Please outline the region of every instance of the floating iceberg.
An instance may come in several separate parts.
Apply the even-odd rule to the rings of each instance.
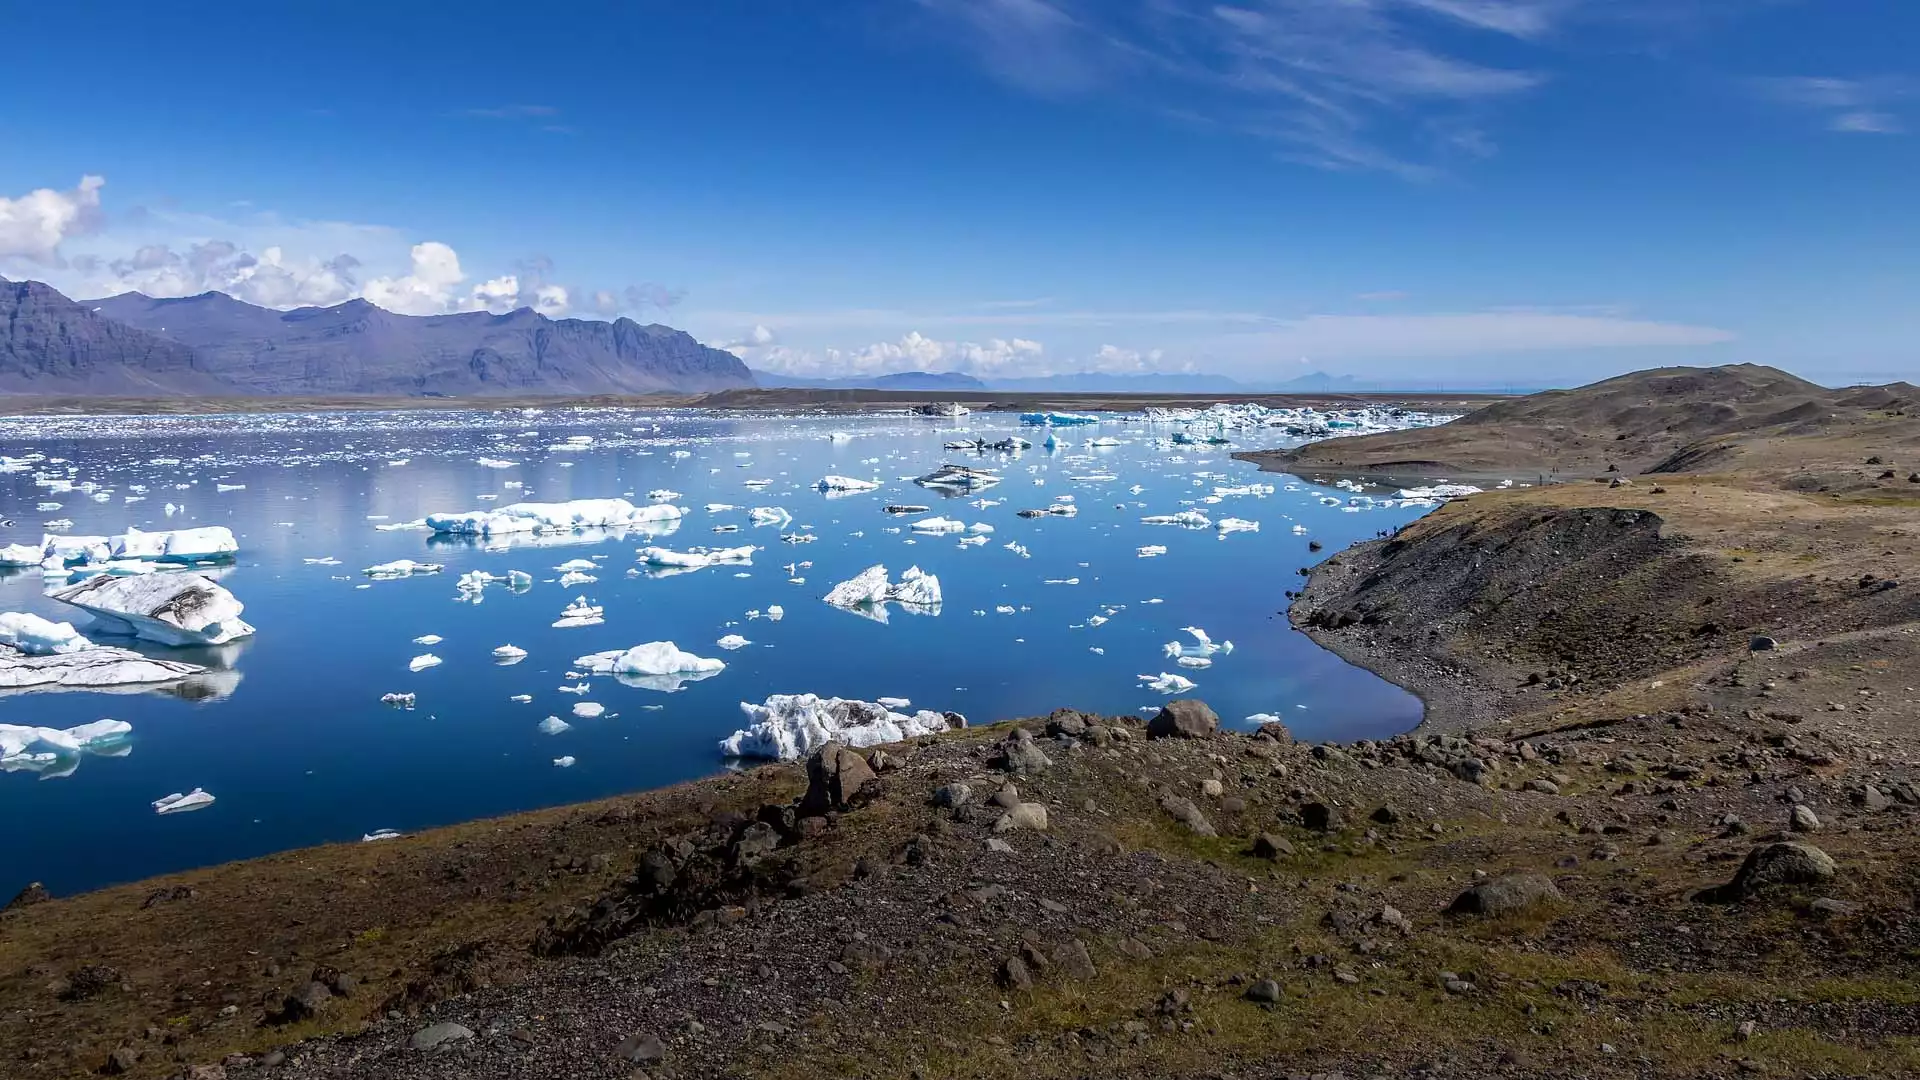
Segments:
[[[828,604],[861,613],[885,621],[885,604],[898,602],[912,612],[922,614],[937,614],[943,599],[939,578],[921,571],[917,566],[906,569],[899,584],[890,584],[885,565],[876,565],[862,572],[854,578],[836,585],[824,598]]]
[[[1403,488],[1396,491],[1396,497],[1404,499],[1451,499],[1481,493],[1483,489],[1472,485],[1449,483],[1443,483],[1425,487]]]
[[[417,575],[440,573],[444,568],[442,564],[423,563],[408,559],[402,559],[369,567],[362,570],[365,575],[378,580],[391,580]]]
[[[552,760],[553,766],[561,768],[569,768],[576,764],[576,758],[571,755],[565,755]]]
[[[1230,654],[1233,649],[1232,641],[1213,642],[1207,632],[1200,628],[1189,626],[1181,629],[1195,639],[1195,645],[1184,645],[1178,641],[1166,643],[1163,647],[1164,655],[1170,658],[1207,658],[1220,653]]]
[[[105,719],[64,729],[0,724],[0,771],[45,771],[64,761],[70,761],[82,753],[100,753],[113,751],[123,743],[132,730],[131,725],[123,721]]]
[[[156,813],[161,815],[188,812],[205,808],[215,802],[215,796],[196,786],[189,794],[173,793],[153,802],[152,805]]]
[[[740,649],[751,644],[749,640],[738,634],[730,634],[722,637],[715,642],[716,646],[729,651]]]
[[[156,532],[145,532],[133,527],[124,534],[108,538],[112,558],[149,560],[164,562],[194,562],[233,558],[240,548],[231,530],[222,525]]]
[[[966,531],[967,527],[965,523],[958,520],[941,517],[932,517],[918,520],[911,525],[911,529],[916,532],[941,534],[961,532]]]
[[[32,567],[40,565],[47,555],[43,547],[24,544],[8,544],[0,547],[0,568]]]
[[[111,691],[120,688],[156,687],[209,674],[206,668],[197,665],[151,658],[129,650],[95,645],[75,651],[34,654],[0,644],[0,693],[65,690]],[[216,685],[205,696],[226,696]],[[237,681],[237,673],[225,673]]]
[[[78,652],[92,647],[92,643],[79,633],[70,623],[57,623],[30,613],[0,612],[0,645],[29,656],[45,656]]]
[[[674,569],[699,569],[718,564],[749,564],[756,548],[749,546],[713,549],[696,548],[683,552],[657,547],[643,548],[638,553],[641,561],[651,567]]]
[[[562,611],[560,619],[551,624],[556,628],[568,628],[598,625],[604,623],[604,608],[589,603],[584,596],[578,597]]]
[[[1148,558],[1160,556],[1166,554],[1168,549],[1163,545],[1145,545],[1136,549],[1138,557],[1143,558]]]
[[[792,515],[786,509],[779,507],[754,507],[748,513],[753,526],[773,526],[784,527],[792,522]]]
[[[362,842],[375,842],[400,838],[405,835],[400,831],[389,828],[383,828],[364,834],[361,839]]]
[[[1237,532],[1260,531],[1260,522],[1240,518],[1228,517],[1215,522],[1215,528],[1222,534]]]
[[[408,665],[409,671],[418,672],[428,668],[438,666],[443,663],[442,659],[429,653],[417,656],[410,661]]]
[[[881,486],[878,482],[837,475],[828,475],[818,481],[816,487],[823,492],[856,493],[873,491]]]
[[[622,651],[617,650],[580,657],[573,662],[577,667],[595,674],[610,674],[626,685],[666,692],[678,691],[684,682],[697,681],[720,673],[727,665],[721,660],[701,657],[681,651],[673,642],[651,642]]]
[[[678,522],[685,512],[681,507],[663,503],[636,506],[624,498],[575,500],[561,503],[518,503],[492,510],[431,514],[424,519],[428,528],[439,534],[487,536],[522,533],[564,532],[598,528],[644,529]]]
[[[548,716],[536,726],[542,734],[555,735],[571,730],[571,725],[557,716]]]
[[[48,594],[51,598],[79,607],[95,618],[99,632],[135,636],[164,645],[177,646],[221,644],[253,635],[255,629],[240,618],[244,605],[223,587],[196,573],[184,573],[130,577],[99,576]]]
[[[1183,693],[1192,690],[1197,684],[1183,676],[1163,672],[1157,675],[1142,674],[1137,677],[1149,688],[1163,694]]]
[[[1213,523],[1204,511],[1191,509],[1173,514],[1145,516],[1141,519],[1144,524],[1157,525],[1169,525],[1192,528],[1201,528],[1210,527]]]
[[[495,660],[504,663],[516,663],[526,658],[528,654],[527,650],[510,644],[506,644],[495,648],[491,654]]]
[[[865,747],[943,732],[966,721],[924,709],[910,716],[892,711],[879,703],[803,694],[769,696],[763,704],[740,703],[750,725],[720,741],[720,751],[727,756],[789,760],[803,757],[833,740],[852,747]]]
[[[580,701],[574,704],[571,710],[574,716],[584,719],[592,719],[600,717],[605,713],[605,707],[601,703]]]
[[[991,471],[950,464],[944,464],[937,469],[914,480],[916,484],[950,494],[964,493],[986,488],[999,483],[1002,478]]]
[[[1058,412],[1021,413],[1020,419],[1022,423],[1032,426],[1074,426],[1098,424],[1099,417],[1089,414]]]
[[[413,709],[417,702],[417,694],[410,692],[390,692],[382,694],[380,700],[383,705],[409,710]]]

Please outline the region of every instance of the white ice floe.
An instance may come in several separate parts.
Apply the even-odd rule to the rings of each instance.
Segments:
[[[651,567],[666,569],[699,569],[718,564],[750,564],[755,548],[750,545],[730,548],[694,548],[681,552],[659,547],[640,548],[638,554],[641,561]]]
[[[1163,672],[1156,675],[1142,674],[1137,677],[1149,688],[1163,694],[1183,693],[1191,690],[1197,685],[1192,681],[1182,676]]]
[[[828,475],[818,481],[816,486],[821,492],[847,494],[869,492],[877,489],[881,486],[879,482],[838,475]]]
[[[124,721],[104,719],[64,729],[0,724],[0,771],[22,770],[44,772],[64,761],[71,761],[82,753],[115,753],[124,749],[122,745],[133,728]]]
[[[579,596],[561,612],[561,617],[552,624],[556,628],[570,628],[604,624],[604,608],[588,602],[584,596]]]
[[[1148,558],[1160,556],[1166,554],[1168,549],[1163,545],[1145,545],[1136,549],[1138,558]]]
[[[25,544],[8,544],[0,547],[0,568],[32,567],[39,566],[46,557],[44,547]]]
[[[553,766],[561,768],[569,768],[576,764],[576,758],[571,755],[566,755],[552,759]]]
[[[0,646],[6,646],[22,654],[33,656],[46,656],[78,652],[93,647],[91,643],[69,623],[51,621],[35,614],[16,612],[0,612]]]
[[[512,461],[482,457],[475,462],[483,467],[495,469],[505,469],[514,467],[518,464]]]
[[[1260,531],[1260,522],[1232,517],[1228,517],[1215,521],[1215,527],[1220,534],[1239,532]]]
[[[623,651],[615,650],[576,658],[575,665],[590,673],[614,676],[625,685],[668,692],[676,691],[686,682],[703,680],[719,673],[726,667],[725,662],[714,658],[704,658],[680,650],[673,642],[657,641],[636,646]]]
[[[361,837],[361,842],[376,842],[400,838],[405,835],[400,831],[389,828],[381,828],[365,834]]]
[[[770,695],[763,704],[740,703],[750,724],[720,742],[720,751],[727,756],[787,760],[804,757],[831,740],[853,747],[866,747],[946,731],[956,725],[946,714],[923,710],[909,716],[873,702],[802,695]]]
[[[429,653],[417,656],[408,662],[409,671],[416,672],[437,666],[443,663],[442,659]]]
[[[922,518],[912,523],[911,529],[916,532],[938,534],[964,532],[968,526],[962,521],[940,517]]]
[[[238,552],[239,545],[231,530],[223,526],[207,526],[178,530],[147,532],[132,527],[124,534],[108,538],[112,558],[149,560],[165,562],[196,562],[230,558]]]
[[[424,519],[427,527],[437,533],[488,537],[502,534],[564,532],[598,528],[647,530],[677,523],[686,512],[680,507],[664,503],[636,506],[624,498],[584,499],[558,503],[518,503],[492,510],[430,514]]]
[[[516,663],[528,656],[527,650],[511,644],[505,644],[492,650],[491,656],[497,661],[503,663]]]
[[[539,731],[544,734],[555,735],[562,733],[571,729],[571,725],[564,720],[557,716],[548,716],[537,725]]]
[[[1194,644],[1188,645],[1176,641],[1167,643],[1163,647],[1164,655],[1169,658],[1207,658],[1219,654],[1231,654],[1234,644],[1230,641],[1214,642],[1204,629],[1190,626],[1181,629],[1195,639]]]
[[[782,507],[754,507],[748,513],[753,526],[771,526],[784,527],[792,522],[792,514]]]
[[[891,710],[903,710],[911,706],[910,699],[899,697],[878,697],[875,702]]]
[[[573,588],[581,585],[594,583],[599,580],[596,575],[575,571],[571,571],[562,575],[557,582],[562,588]]]
[[[417,702],[417,694],[410,692],[389,692],[382,694],[380,700],[382,704],[394,707],[410,710],[414,708]]]
[[[444,640],[442,636],[435,634],[425,634],[417,637],[411,640],[415,644],[430,646],[435,645],[440,643]]]
[[[999,483],[1002,478],[992,471],[959,465],[944,464],[937,469],[914,480],[915,484],[950,494],[964,493],[987,488]]]
[[[379,580],[391,580],[417,575],[440,573],[444,568],[442,564],[424,563],[409,559],[402,559],[365,568],[363,572],[366,576]]]
[[[1281,717],[1275,714],[1262,712],[1249,715],[1245,718],[1246,722],[1254,724],[1263,724],[1272,722],[1276,723],[1281,721]]]
[[[564,562],[554,567],[555,571],[563,573],[582,572],[593,572],[599,570],[599,565],[590,559],[576,558]]]
[[[189,812],[205,808],[215,802],[215,796],[197,787],[187,793],[174,793],[152,802],[155,813],[162,815]]]
[[[1146,516],[1141,519],[1144,524],[1157,525],[1169,525],[1193,528],[1211,527],[1213,523],[1205,512],[1197,509],[1191,509],[1172,514]]]
[[[255,629],[240,618],[244,605],[223,587],[197,573],[183,572],[170,574],[128,577],[100,576],[49,593],[49,597],[80,608],[95,618],[99,633],[134,636],[169,646],[222,644],[252,635]]]
[[[581,701],[574,704],[571,711],[575,717],[585,719],[598,718],[604,714],[606,708],[600,703]]]
[[[103,691],[130,690],[172,683],[207,675],[207,669],[198,665],[151,658],[129,650],[95,645],[80,650],[32,654],[8,645],[0,645],[0,694],[37,691]]]
[[[722,637],[715,642],[716,646],[729,651],[740,649],[751,644],[749,640],[738,634],[730,634]]]
[[[1472,485],[1452,483],[1441,483],[1430,486],[1398,489],[1395,496],[1402,499],[1426,499],[1439,500],[1456,498],[1481,493],[1483,489]]]
[[[655,502],[664,502],[682,498],[682,493],[663,488],[651,490],[648,494],[648,498]]]
[[[911,566],[902,575],[899,583],[891,585],[885,565],[874,565],[850,580],[837,584],[823,599],[831,605],[885,619],[884,604],[901,603],[910,612],[936,614],[944,600],[938,578]]]

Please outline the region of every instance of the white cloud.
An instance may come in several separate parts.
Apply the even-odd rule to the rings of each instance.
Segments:
[[[354,273],[359,261],[346,254],[325,260],[290,257],[278,246],[267,247],[258,257],[238,249],[234,243],[216,240],[194,243],[181,253],[164,244],[143,245],[129,257],[104,261],[92,256],[76,256],[71,262],[87,284],[75,291],[87,297],[133,291],[161,297],[184,296],[219,290],[246,302],[273,308],[332,305],[357,295]]]
[[[1785,105],[1824,114],[1827,129],[1838,132],[1860,134],[1897,134],[1905,132],[1905,125],[1891,109],[1893,103],[1920,95],[1920,82],[1899,75],[1861,78],[1811,77],[1778,77],[1753,80],[1753,85],[1762,96]]]
[[[0,197],[0,261],[12,259],[47,266],[62,266],[60,247],[62,242],[91,228],[97,219],[104,177],[86,174],[73,190],[37,189],[17,198]]]
[[[795,376],[881,375],[911,371],[957,371],[986,378],[1041,373],[1045,350],[1041,342],[1020,338],[992,338],[984,342],[946,341],[930,338],[915,329],[894,341],[882,341],[851,349],[830,347],[818,349],[797,348],[775,343],[776,335],[761,324],[742,339],[715,346],[735,353],[752,366]]]

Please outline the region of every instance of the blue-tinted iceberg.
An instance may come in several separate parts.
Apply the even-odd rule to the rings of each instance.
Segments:
[[[95,618],[97,632],[137,637],[168,646],[217,645],[253,635],[254,628],[240,618],[244,605],[226,589],[199,574],[186,572],[132,577],[99,576],[49,593],[51,598],[76,606]]]

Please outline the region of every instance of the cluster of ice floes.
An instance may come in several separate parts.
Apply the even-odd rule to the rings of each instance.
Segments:
[[[672,642],[648,642],[623,651],[619,650],[597,653],[577,658],[573,664],[586,673],[612,676],[625,685],[666,692],[678,691],[685,683],[709,678],[724,670],[726,663],[718,659],[701,657],[682,651]]]
[[[176,646],[219,645],[253,635],[255,628],[240,618],[244,605],[227,589],[196,573],[184,573],[138,577],[95,577],[48,593],[51,598],[77,607],[94,617],[96,631],[111,635],[134,636],[163,645]]]
[[[722,564],[750,564],[755,548],[749,545],[729,548],[693,548],[686,551],[676,551],[659,547],[640,548],[638,555],[641,562],[656,571],[695,570]]]
[[[730,757],[791,760],[803,757],[831,741],[854,747],[866,747],[942,732],[966,722],[956,715],[922,710],[908,716],[879,703],[802,694],[798,695],[772,695],[762,704],[740,703],[750,725],[720,741],[720,752]]]
[[[1390,406],[1364,406],[1326,410],[1309,407],[1271,408],[1252,403],[1217,403],[1205,409],[1149,407],[1143,416],[1149,424],[1181,427],[1191,432],[1219,432],[1279,428],[1296,437],[1317,438],[1367,434],[1434,426],[1455,419],[1455,415],[1418,412]]]
[[[683,508],[665,502],[638,506],[622,498],[586,499],[555,503],[523,502],[491,510],[430,514],[422,520],[427,528],[439,534],[487,537],[505,534],[567,532],[590,529],[618,529],[641,530],[678,522],[686,514]]]
[[[906,611],[918,614],[938,614],[943,598],[939,579],[913,566],[904,571],[898,583],[890,583],[888,569],[883,565],[875,565],[830,590],[824,598],[827,604],[867,615],[880,621],[886,621],[886,604],[900,603]]]
[[[1200,628],[1190,626],[1181,628],[1194,639],[1194,644],[1185,644],[1177,641],[1166,643],[1163,647],[1164,656],[1174,659],[1182,666],[1196,668],[1210,667],[1216,654],[1230,654],[1233,649],[1232,641],[1213,642],[1207,632]]]
[[[551,625],[556,628],[574,628],[604,624],[604,608],[589,602],[584,596],[580,596],[563,609],[560,618]]]
[[[147,572],[159,566],[226,561],[232,559],[240,547],[232,531],[222,525],[187,529],[147,532],[132,527],[125,533],[109,536],[81,536],[46,533],[39,545],[13,544],[0,547],[0,568],[37,566],[51,571],[77,567],[96,568],[109,573],[134,574]]]
[[[6,724],[0,724],[0,771],[27,771],[63,775],[77,764],[77,758],[84,753],[110,756],[126,752],[132,726],[124,721],[104,719],[64,729]]]

